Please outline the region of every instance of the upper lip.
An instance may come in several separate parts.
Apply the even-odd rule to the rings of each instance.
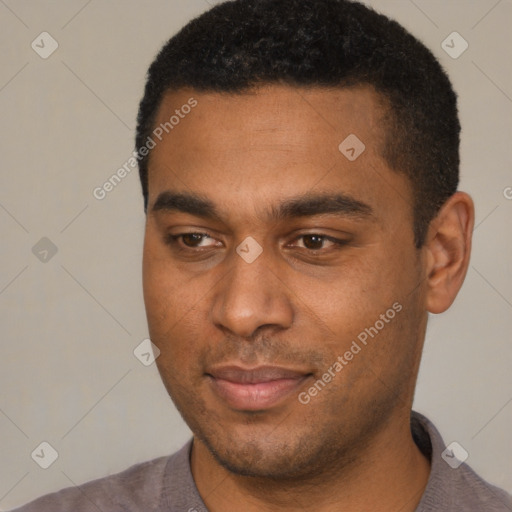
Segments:
[[[254,384],[268,382],[283,379],[299,379],[308,375],[308,372],[302,371],[276,366],[260,366],[252,368],[246,368],[234,365],[228,366],[221,366],[210,369],[207,374],[217,379],[225,380],[236,383],[245,384]]]

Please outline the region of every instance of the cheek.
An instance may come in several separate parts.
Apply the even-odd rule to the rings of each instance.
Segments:
[[[165,265],[145,249],[143,267],[143,289],[145,305],[150,329],[154,329],[158,325],[169,321],[172,314],[176,311],[174,300],[177,294],[174,286],[166,269]]]
[[[314,311],[322,321],[336,333],[352,333],[365,326],[368,320],[383,312],[397,300],[398,291],[395,273],[389,266],[389,262],[385,258],[373,257],[366,251],[361,251],[339,266],[322,280],[305,280],[297,293],[306,306],[305,311],[309,310]]]
[[[187,362],[196,359],[197,345],[200,339],[200,325],[202,297],[198,291],[182,273],[172,265],[169,257],[165,253],[166,249],[146,235],[143,263],[143,291],[150,337],[152,341],[160,350],[160,356],[156,362],[174,373],[183,371],[188,366]]]
[[[168,331],[176,325],[179,317],[183,315],[184,301],[180,300],[181,292],[177,278],[177,274],[170,264],[169,258],[165,253],[165,249],[161,247],[161,243],[150,233],[146,233],[143,261],[143,294],[150,333],[154,343],[158,346],[162,337],[170,335]]]
[[[310,316],[316,332],[310,342],[316,344],[317,350],[321,351],[326,362],[334,363],[338,356],[342,356],[352,349],[356,354],[347,354],[350,359],[347,368],[352,377],[367,372],[374,363],[379,360],[385,361],[389,356],[390,350],[397,350],[396,344],[411,336],[404,322],[412,313],[409,309],[413,297],[409,294],[416,286],[416,270],[406,262],[411,260],[411,255],[400,255],[394,258],[382,246],[378,249],[361,251],[334,272],[329,279],[321,282],[313,280],[304,281],[296,294],[302,298],[300,308],[306,316]],[[377,374],[386,369],[377,367]],[[361,347],[353,346],[353,342]]]

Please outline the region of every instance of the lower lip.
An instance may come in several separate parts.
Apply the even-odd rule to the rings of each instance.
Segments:
[[[261,411],[277,405],[299,388],[307,376],[295,379],[281,379],[265,382],[252,384],[236,383],[225,380],[208,377],[214,390],[228,405],[235,409],[243,411]]]

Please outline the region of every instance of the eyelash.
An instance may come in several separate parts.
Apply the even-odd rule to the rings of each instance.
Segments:
[[[200,247],[180,246],[180,239],[186,236],[193,235],[197,235],[205,238],[212,238],[207,233],[195,232],[189,232],[176,235],[168,235],[166,238],[166,243],[172,247],[176,248],[181,252],[197,252],[203,249]],[[307,237],[314,237],[322,239],[322,241],[328,241],[333,243],[335,250],[347,245],[348,241],[338,239],[319,233],[309,233],[307,234],[301,235],[295,238],[294,241]],[[315,254],[326,250],[324,249],[309,249],[305,247],[300,247],[311,254]],[[209,249],[206,248],[202,250]],[[200,240],[200,242],[204,240]]]

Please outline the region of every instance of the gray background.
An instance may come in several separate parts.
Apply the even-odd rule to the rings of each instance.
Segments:
[[[129,465],[177,450],[190,435],[163,388],[154,365],[146,367],[134,357],[133,350],[148,335],[141,291],[141,253],[144,219],[137,172],[133,171],[101,202],[93,197],[92,190],[105,182],[131,155],[137,108],[147,67],[162,44],[189,20],[209,7],[207,0],[166,1],[0,0],[0,33],[1,47],[0,86],[1,159],[0,224],[2,243],[0,274],[1,347],[0,398],[0,508],[8,509],[45,493],[125,469]],[[459,94],[463,128],[461,188],[474,195],[477,211],[474,251],[466,282],[453,307],[443,315],[431,317],[414,407],[434,420],[448,444],[456,439],[469,453],[468,462],[488,480],[512,492],[512,445],[510,438],[512,419],[511,355],[512,307],[511,235],[512,193],[511,144],[512,80],[510,64],[512,1],[494,0],[372,0],[369,4],[401,22],[432,49],[448,71]],[[59,458],[46,471],[35,463],[30,454],[44,440],[58,450]],[[469,49],[455,60],[441,48],[441,42],[455,30],[469,42]],[[30,45],[45,30],[60,44],[50,58],[42,59]],[[45,236],[59,249],[55,255],[42,253],[31,249]]]

